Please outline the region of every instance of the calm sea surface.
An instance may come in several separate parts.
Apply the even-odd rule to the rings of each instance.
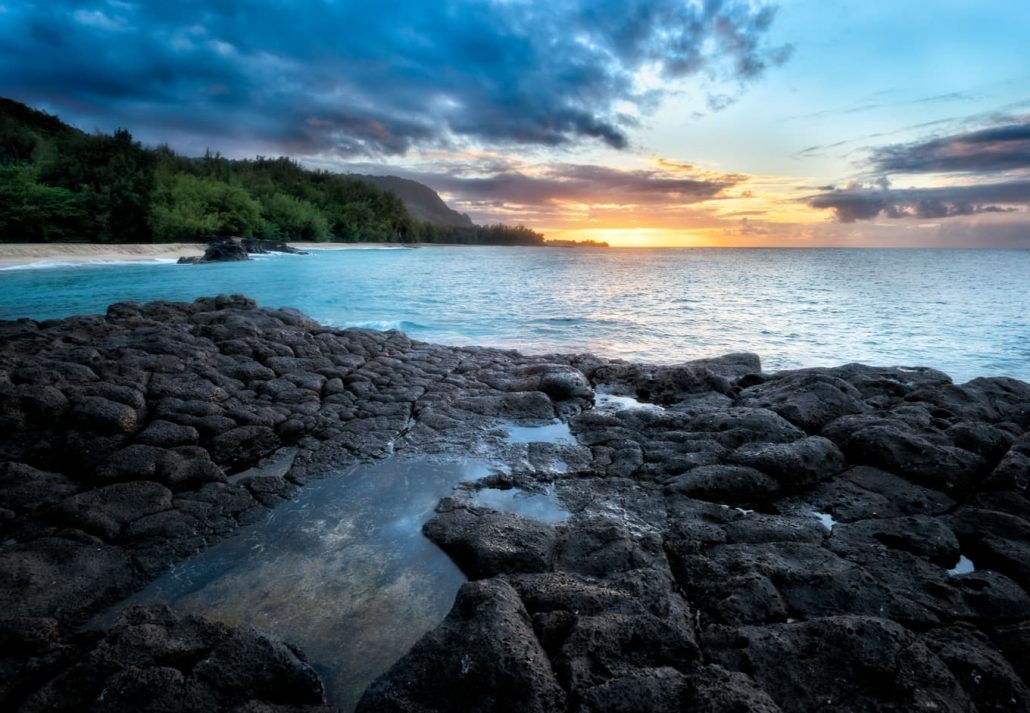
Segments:
[[[159,263],[0,268],[0,318],[43,318],[100,312],[116,300],[185,300],[218,293],[243,293],[268,306],[293,306],[330,325],[401,329],[415,338],[449,344],[477,344],[517,348],[531,353],[580,351],[657,363],[671,363],[743,349],[760,353],[766,370],[858,362],[880,365],[926,365],[945,370],[958,382],[982,375],[1007,375],[1030,381],[1030,251],[958,250],[571,249],[470,247],[454,248],[320,250],[310,256],[272,256],[251,262],[188,266]]]

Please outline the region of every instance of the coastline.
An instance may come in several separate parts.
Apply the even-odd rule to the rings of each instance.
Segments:
[[[169,680],[196,700],[219,700],[227,710],[255,699],[326,713],[324,685],[299,650],[234,625],[220,626],[157,606],[127,610],[113,625],[84,633],[82,625],[177,564],[283,504],[313,480],[355,465],[401,458],[491,458],[499,467],[406,522],[441,548],[467,577],[449,615],[369,685],[352,691],[360,711],[437,709],[442,689],[486,709],[496,681],[512,681],[519,709],[559,713],[570,695],[608,711],[631,690],[654,694],[654,711],[681,711],[683,699],[699,710],[816,710],[827,700],[852,700],[856,709],[909,710],[930,699],[946,710],[1021,708],[1030,703],[1019,669],[1030,633],[1030,542],[1026,494],[1030,459],[1030,384],[998,376],[956,384],[936,369],[845,366],[766,372],[756,354],[738,353],[661,367],[580,354],[536,356],[480,347],[452,347],[414,341],[400,332],[328,328],[291,309],[264,309],[240,295],[184,302],[115,303],[103,317],[1,323],[0,425],[10,433],[0,465],[0,634],[9,645],[0,657],[0,705],[45,700],[68,712],[95,698],[109,706],[163,693]],[[485,490],[553,494],[570,516],[550,523],[476,501]],[[322,675],[331,676],[335,660],[319,662]],[[84,694],[68,681],[95,681]]]
[[[79,244],[57,243],[0,243],[0,267],[7,267],[19,265],[30,265],[37,262],[86,263],[97,261],[120,261],[175,260],[182,256],[198,256],[203,254],[205,245],[198,243],[135,244]]]
[[[0,243],[0,269],[21,266],[28,266],[36,263],[87,264],[100,261],[111,262],[174,261],[181,257],[191,257],[203,255],[206,244],[200,243],[114,244],[44,243]],[[305,250],[313,250],[398,249],[436,247],[462,247],[456,245],[423,243],[413,244],[389,242],[339,243],[321,242],[289,242],[290,246]]]

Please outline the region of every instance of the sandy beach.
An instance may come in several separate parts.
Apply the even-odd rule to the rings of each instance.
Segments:
[[[45,262],[59,262],[126,261],[157,260],[176,259],[181,256],[203,255],[203,245],[191,243],[143,244],[116,244],[0,243],[0,266],[7,266]]]
[[[37,263],[86,263],[98,261],[123,261],[174,260],[183,256],[198,256],[203,254],[205,245],[201,243],[121,244],[7,243],[0,243],[0,268]],[[350,249],[388,248],[407,247],[402,243],[363,243],[290,242],[291,246],[301,249],[329,250]]]

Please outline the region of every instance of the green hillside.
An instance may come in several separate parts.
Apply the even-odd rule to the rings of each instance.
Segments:
[[[199,158],[180,157],[165,145],[154,149],[142,146],[123,128],[112,134],[87,134],[46,113],[9,99],[0,98],[0,242],[56,242],[135,243],[192,241],[217,236],[257,237],[284,240],[359,242],[418,242],[525,245],[542,244],[542,235],[521,226],[438,225],[411,215],[400,197],[361,178],[305,169],[286,157],[231,160],[211,153]]]

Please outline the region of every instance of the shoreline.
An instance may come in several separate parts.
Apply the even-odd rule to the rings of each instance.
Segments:
[[[203,256],[206,243],[137,243],[106,244],[94,243],[0,243],[0,270],[21,267],[53,267],[83,265],[100,262],[127,263],[176,261],[179,257]],[[365,242],[353,243],[310,242],[288,242],[291,247],[316,252],[321,251],[430,248],[437,249],[471,247],[498,247],[493,246],[434,243]],[[750,248],[709,246],[701,247],[684,247],[665,246],[652,248],[616,247],[606,249],[627,250],[733,250],[737,249],[844,250],[857,248],[814,247],[810,248],[784,247],[769,248],[761,247]],[[970,250],[998,250],[998,248],[962,248]],[[522,247],[565,247],[561,246],[517,246]],[[925,248],[895,248],[916,250]]]
[[[0,266],[7,267],[45,262],[88,264],[95,261],[121,261],[174,260],[181,256],[198,256],[204,253],[204,245],[200,243],[134,244],[92,244],[40,243],[0,243]]]
[[[520,709],[564,712],[566,695],[595,700],[594,710],[611,710],[628,689],[656,692],[652,711],[679,711],[686,696],[702,710],[817,710],[825,700],[852,700],[859,709],[910,710],[922,699],[999,709],[1030,704],[1020,667],[1030,632],[1030,509],[1025,498],[1030,461],[1030,383],[987,377],[958,385],[934,369],[861,366],[766,372],[756,354],[736,353],[662,367],[580,354],[536,356],[480,347],[451,347],[412,340],[400,332],[330,329],[292,309],[262,309],[246,297],[222,295],[184,303],[115,303],[103,317],[2,323],[0,424],[10,432],[0,465],[0,635],[10,646],[0,657],[0,704],[52,699],[52,710],[75,710],[94,696],[160,695],[169,680],[191,695],[224,701],[226,710],[256,698],[326,713],[324,684],[298,651],[234,625],[219,626],[159,607],[128,610],[112,625],[83,636],[81,626],[169,569],[266,514],[327,472],[396,458],[489,456],[503,467],[453,493],[410,523],[436,544],[467,577],[448,616],[359,694],[358,711],[439,709],[439,690],[463,691],[476,708],[489,704],[493,681],[514,680]],[[476,501],[476,492],[553,493],[570,517],[550,523]],[[154,668],[154,659],[179,650],[193,651],[186,664]],[[879,667],[880,679],[867,683],[863,673],[905,654],[906,670]],[[318,666],[326,678],[344,663],[335,658]],[[991,678],[990,690],[968,676],[971,669]],[[554,672],[576,669],[586,676],[560,680]],[[86,694],[66,683],[96,680]],[[469,687],[469,667],[485,685]],[[271,634],[294,642],[290,630]]]
[[[0,243],[0,269],[45,263],[39,267],[66,266],[99,262],[121,262],[174,261],[181,257],[203,256],[207,243],[130,243],[112,244],[90,243]],[[391,242],[337,243],[319,242],[288,242],[290,246],[303,250],[326,251],[365,249],[393,249],[465,247],[458,245],[423,243],[412,244]]]

